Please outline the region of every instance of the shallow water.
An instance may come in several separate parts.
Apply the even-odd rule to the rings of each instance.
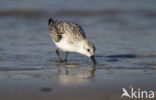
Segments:
[[[91,91],[95,90],[92,86],[93,82],[98,83],[99,87],[96,84],[95,87],[99,91],[106,92],[101,90],[106,87],[112,82],[116,82],[118,79],[118,84],[110,89],[114,89],[119,85],[121,88],[125,79],[118,78],[127,73],[127,78],[129,79],[125,86],[129,85],[129,81],[132,80],[136,82],[136,88],[145,79],[141,80],[140,77],[143,77],[150,80],[147,83],[141,86],[152,85],[153,88],[156,81],[152,79],[155,74],[156,64],[156,47],[155,43],[156,35],[156,11],[155,0],[131,0],[127,1],[119,0],[98,0],[94,1],[86,0],[81,0],[77,1],[71,0],[54,1],[48,0],[38,0],[37,2],[34,0],[29,1],[19,0],[10,1],[6,0],[1,2],[0,11],[0,73],[2,75],[0,80],[4,80],[6,76],[8,79],[1,83],[1,87],[6,86],[5,83],[10,82],[9,80],[16,80],[15,85],[18,86],[18,80],[24,79],[27,80],[32,79],[28,87],[35,86],[30,84],[34,82],[33,77],[37,78],[39,83],[44,84],[42,81],[44,78],[48,78],[48,83],[51,79],[51,81],[62,84],[63,86],[58,86],[54,83],[59,89],[65,89],[69,86],[64,86],[67,84],[79,86],[84,86],[81,84],[87,84]],[[73,21],[79,24],[83,27],[86,32],[87,38],[93,41],[96,47],[96,59],[98,63],[97,68],[92,68],[92,64],[89,58],[79,54],[71,53],[69,55],[68,61],[68,65],[64,64],[65,63],[59,64],[57,61],[58,59],[55,53],[56,48],[51,39],[49,34],[48,23],[48,19],[50,16],[59,20],[64,20]],[[53,90],[46,85],[40,90],[47,91],[51,91]],[[52,76],[53,80],[48,77],[43,75],[44,71],[45,71],[50,70],[47,75]],[[80,93],[80,97],[85,97],[81,92],[87,88],[82,89],[83,88],[77,87],[81,89],[76,93]],[[9,75],[15,75],[14,79],[9,79],[8,73],[12,73]],[[113,76],[117,74],[119,74],[116,81]],[[40,74],[34,75],[35,71]],[[25,73],[32,75],[32,76],[25,75]],[[74,90],[69,89],[71,93]],[[132,74],[136,74],[136,78]],[[41,74],[42,78],[38,78]],[[110,81],[106,82],[110,77]],[[120,69],[122,74],[120,76]],[[147,72],[149,76],[146,77]],[[62,52],[62,58],[64,55]],[[128,75],[130,75],[130,80],[128,76]],[[26,81],[22,81],[21,85],[22,83]],[[101,84],[107,82],[103,85]],[[140,78],[140,82],[138,81]],[[57,95],[57,91],[55,95]],[[99,88],[104,87],[101,89]]]
[[[49,29],[48,31],[47,21],[49,17],[53,17],[59,20],[66,20],[73,21],[79,24],[83,27],[87,34],[87,38],[91,40],[95,43],[97,49],[96,54],[96,59],[99,64],[105,64],[105,66],[99,66],[103,68],[105,67],[136,68],[142,68],[148,69],[155,68],[156,54],[155,37],[156,39],[156,7],[152,5],[155,1],[146,2],[133,1],[122,2],[119,0],[115,7],[113,1],[100,1],[92,2],[85,9],[79,8],[83,1],[80,1],[80,3],[71,3],[75,1],[69,2],[73,5],[68,5],[62,0],[63,6],[59,7],[54,4],[62,4],[56,1],[55,3],[48,1],[43,2],[39,1],[36,6],[32,6],[35,1],[27,2],[22,1],[11,3],[5,1],[1,2],[7,6],[1,6],[0,15],[0,67],[9,69],[34,68],[39,68],[55,67],[56,63],[57,57],[55,53],[55,45],[53,44],[49,35]],[[87,65],[90,65],[90,59],[81,55],[77,54],[70,54],[69,59],[69,63],[75,63]],[[93,10],[92,4],[99,5],[101,2],[104,6],[99,6]],[[68,9],[76,5],[75,9]],[[118,6],[124,4],[121,8]],[[107,4],[113,5],[108,7]],[[25,7],[20,5],[25,4]],[[131,5],[134,2],[136,4]],[[87,0],[83,2],[88,2]],[[54,5],[56,6],[49,6]]]
[[[66,65],[68,66],[62,65],[60,65],[56,68],[50,68],[38,70],[24,70],[4,71],[0,71],[0,81],[1,79],[0,86],[0,95],[1,99],[6,100],[26,100],[30,99],[37,100],[45,100],[43,99],[49,100],[53,99],[64,100],[74,99],[75,100],[83,100],[81,99],[90,100],[104,100],[102,99],[112,100],[116,99],[120,100],[121,99],[122,87],[127,89],[134,88],[136,91],[138,87],[142,90],[149,90],[156,91],[155,89],[155,85],[156,83],[153,79],[155,78],[155,70],[143,70],[145,71],[138,69],[102,69],[84,66]],[[130,100],[128,99],[124,98],[124,100]]]

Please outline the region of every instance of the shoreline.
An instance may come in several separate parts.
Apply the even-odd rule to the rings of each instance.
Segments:
[[[88,75],[88,68],[83,68],[83,71],[78,69],[70,69],[68,74],[67,76],[65,68],[61,68],[61,73],[58,74],[58,69],[36,70],[18,71],[0,71],[0,88],[1,88],[0,92],[0,96],[2,100],[33,100],[31,99],[44,100],[42,99],[50,100],[54,99],[61,100],[65,100],[69,99],[80,100],[84,99],[87,100],[103,100],[104,98],[110,100],[117,98],[115,99],[121,99],[120,97],[122,92],[122,88],[128,88],[126,89],[132,88],[132,87],[136,89],[139,88],[142,90],[151,90],[156,91],[155,89],[156,80],[152,80],[154,79],[156,75],[155,70],[143,70],[139,69],[135,70],[129,69],[96,69],[94,76],[88,78],[86,77],[81,77]],[[76,76],[78,75],[79,77]]]

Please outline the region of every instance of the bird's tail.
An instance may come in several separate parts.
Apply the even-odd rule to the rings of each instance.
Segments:
[[[48,25],[51,32],[52,30],[52,29],[54,26],[57,20],[52,19],[54,18],[49,18],[48,23]]]
[[[48,25],[52,25],[56,23],[56,20],[52,19],[54,18],[49,18],[48,23]]]

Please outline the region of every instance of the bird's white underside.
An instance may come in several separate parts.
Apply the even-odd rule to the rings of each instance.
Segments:
[[[79,44],[76,40],[72,40],[73,37],[70,37],[70,35],[66,34],[62,36],[64,37],[58,42],[56,42],[53,40],[57,48],[58,48],[65,52],[78,52],[79,50],[78,46],[79,47],[82,47],[78,45],[81,45],[79,40]],[[70,43],[70,41],[71,41],[71,42]]]

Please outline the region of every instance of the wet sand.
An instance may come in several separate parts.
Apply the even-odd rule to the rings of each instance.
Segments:
[[[120,100],[121,98],[122,88],[130,89],[131,88],[137,89],[139,88],[143,90],[151,90],[156,91],[155,85],[156,83],[155,77],[156,75],[156,70],[142,69],[115,69],[107,68],[103,69],[99,68],[82,66],[74,65],[66,65],[62,64],[64,65],[58,65],[58,67],[53,69],[27,70],[2,71],[0,71],[0,96],[2,100],[113,100],[115,99]],[[126,100],[126,98],[123,99]]]

